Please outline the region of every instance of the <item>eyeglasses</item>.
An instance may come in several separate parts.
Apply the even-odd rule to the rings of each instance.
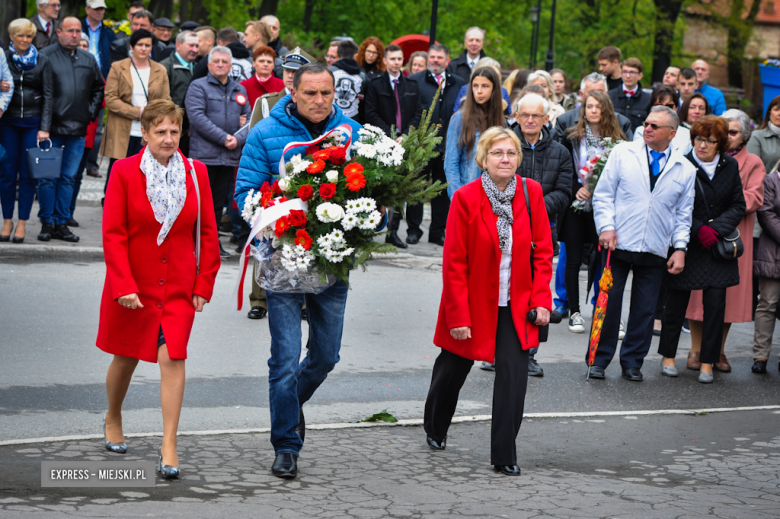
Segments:
[[[635,70],[629,70],[625,69],[620,72],[624,75],[633,76],[631,75],[636,75],[640,74],[640,72]]]
[[[657,130],[661,128],[669,128],[674,129],[674,127],[672,126],[664,125],[660,125],[646,121],[642,122],[644,128],[650,127],[654,130]]]
[[[534,114],[520,113],[518,117],[519,119],[526,120],[530,118],[536,121],[540,121],[544,116],[543,114]]]
[[[488,152],[488,156],[489,155],[494,158],[499,160],[505,156],[510,160],[516,158],[519,154],[515,151],[510,150],[505,152],[501,151],[494,151]]]
[[[367,50],[363,53],[365,54],[370,55],[379,55],[379,53],[374,51]]]
[[[701,137],[698,136],[694,138],[694,142],[697,144],[705,143],[708,145],[717,145],[719,141],[708,139]]]
[[[738,130],[730,130],[728,131],[729,135],[736,136],[742,133]]]

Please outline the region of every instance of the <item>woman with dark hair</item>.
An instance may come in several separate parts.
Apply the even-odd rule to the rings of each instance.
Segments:
[[[460,110],[453,115],[448,128],[444,161],[444,169],[448,185],[448,193],[451,199],[456,190],[478,178],[481,172],[475,161],[477,145],[481,134],[489,128],[506,126],[499,74],[491,67],[483,67],[473,72],[465,100]]]
[[[606,93],[599,91],[592,91],[582,99],[579,119],[575,127],[571,129],[564,144],[571,151],[574,164],[574,175],[572,179],[573,200],[584,202],[592,198],[592,194],[584,184],[579,171],[589,163],[587,162],[602,150],[602,141],[607,138],[617,141],[627,140],[618,123],[611,100]],[[595,225],[592,209],[577,211],[570,205],[565,212],[560,231],[567,253],[565,275],[565,283],[570,307],[569,330],[574,333],[583,333],[587,330],[580,310],[579,291],[579,273],[583,258],[583,246],[588,243],[594,246],[598,245],[598,236]]]
[[[359,65],[366,76],[366,82],[382,74],[386,69],[384,61],[385,46],[379,38],[372,36],[365,39],[360,45],[356,59]]]
[[[770,103],[768,107],[762,123],[759,129],[753,132],[751,137],[747,144],[747,151],[760,157],[764,165],[766,173],[770,174],[777,171],[778,162],[780,162],[780,96],[776,96]]]
[[[169,81],[165,67],[154,61],[150,57],[154,42],[152,33],[144,29],[138,29],[129,38],[131,57],[113,63],[106,81],[105,93],[106,111],[107,116],[99,155],[110,159],[104,192],[107,188],[113,165],[117,160],[137,154],[143,147],[141,119],[145,106],[150,102],[157,99],[171,100]]]
[[[737,160],[727,154],[729,147],[729,124],[722,117],[706,116],[696,121],[690,130],[694,149],[686,156],[696,168],[695,195],[689,244],[683,271],[677,275],[666,274],[663,284],[668,288],[658,352],[663,356],[662,371],[664,375],[674,377],[678,375],[675,365],[675,357],[686,311],[690,325],[692,349],[698,345],[701,352],[699,383],[713,383],[713,364],[720,361],[726,305],[726,288],[740,284],[739,261],[722,259],[711,251],[717,246],[719,239],[732,233],[745,215],[746,204]],[[692,290],[703,290],[703,321],[696,320],[689,308]]]
[[[700,118],[706,116],[710,111],[709,103],[703,95],[696,93],[691,96],[688,100],[684,102],[678,114],[681,122],[681,126],[690,129],[695,122]]]
[[[674,89],[666,85],[662,85],[653,90],[651,97],[651,106],[665,106],[676,111],[679,104],[679,95]],[[686,154],[692,149],[689,128],[679,125],[671,144],[674,150],[679,150],[684,154]],[[633,140],[636,141],[643,141],[644,126],[640,126],[635,130]]]

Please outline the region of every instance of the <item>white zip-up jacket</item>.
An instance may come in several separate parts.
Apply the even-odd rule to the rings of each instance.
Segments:
[[[648,151],[643,140],[618,144],[611,153],[598,182],[593,197],[593,205],[595,224],[599,234],[611,230],[617,231],[617,249],[633,252],[648,252],[666,259],[671,243],[677,248],[685,248],[689,242],[695,193],[694,188],[696,169],[678,150],[673,149],[651,193],[650,186]]]

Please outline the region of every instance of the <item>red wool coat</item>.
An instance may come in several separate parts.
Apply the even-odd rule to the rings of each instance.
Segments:
[[[437,346],[465,358],[490,362],[494,362],[498,314],[500,249],[495,215],[480,180],[480,178],[455,191],[448,216],[443,265],[443,290],[434,341]],[[519,177],[513,201],[513,237],[510,291],[510,299],[513,321],[524,350],[539,346],[538,327],[526,321],[526,315],[530,309],[540,307],[552,309],[551,281],[553,249],[550,229],[541,186],[533,180],[527,180],[533,225],[531,230],[521,183]],[[471,327],[472,339],[456,340],[450,335],[450,328]],[[530,252],[532,240],[536,243],[533,281],[531,274]]]
[[[189,160],[184,159],[187,170],[187,196],[185,204],[161,246],[156,242],[161,226],[156,220],[146,193],[146,177],[139,167],[145,147],[139,154],[116,162],[112,170],[105,199],[103,221],[103,247],[107,270],[101,304],[97,346],[108,353],[156,363],[159,328],[163,329],[169,354],[172,359],[184,359],[195,313],[192,301],[193,295],[199,295],[210,301],[220,261],[217,230],[207,169],[201,162],[194,161],[201,197],[201,253],[200,274],[196,276],[196,266],[194,238],[197,214],[197,199],[189,168]],[[134,310],[123,307],[117,301],[118,297],[138,292],[142,307]]]
[[[284,83],[281,79],[271,76],[266,82],[262,83],[258,80],[256,74],[240,83],[246,90],[250,108],[253,110],[256,100],[266,93],[274,93],[284,90]]]

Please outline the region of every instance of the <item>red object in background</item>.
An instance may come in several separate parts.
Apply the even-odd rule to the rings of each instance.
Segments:
[[[410,35],[407,35],[400,37],[390,43],[400,46],[403,50],[404,56],[404,66],[408,61],[409,57],[415,52],[419,51],[423,51],[427,52],[429,48],[429,44],[430,40],[429,36],[418,34],[414,34]],[[439,43],[437,40],[435,43]]]
[[[85,140],[85,148],[90,150],[94,148],[94,144],[96,137],[98,124],[98,120],[96,119],[90,123],[87,128],[87,132]],[[103,102],[102,108],[105,108],[105,99]]]

